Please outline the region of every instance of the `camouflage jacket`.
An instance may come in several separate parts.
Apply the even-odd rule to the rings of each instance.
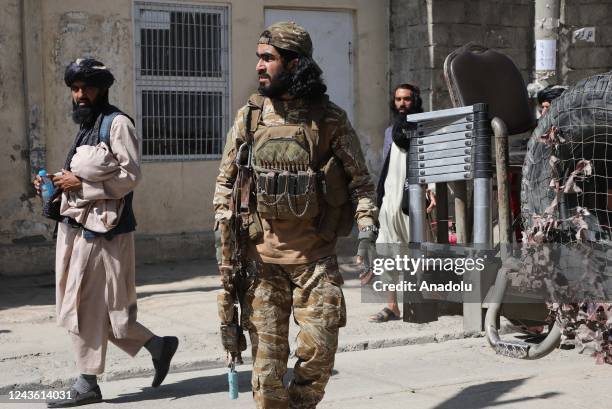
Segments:
[[[359,140],[344,111],[332,102],[327,102],[324,107],[323,115],[317,122],[319,129],[318,156],[322,164],[333,155],[340,160],[349,179],[348,187],[350,198],[356,208],[355,218],[360,228],[377,223],[378,210],[375,204],[375,187],[371,180],[360,145]],[[331,243],[316,239],[316,229],[312,220],[293,224],[288,226],[277,220],[271,221],[263,221],[264,234],[263,243],[257,244],[257,251],[265,262],[274,262],[280,264],[295,264],[312,261],[333,254],[335,250],[335,240]],[[221,226],[223,236],[223,226],[228,223],[232,215],[230,208],[231,194],[238,170],[235,161],[238,148],[244,141],[246,124],[245,118],[248,108],[247,104],[238,111],[233,125],[228,133],[217,179],[213,202],[216,226]],[[259,126],[279,125],[310,121],[310,106],[303,100],[273,100],[265,98]],[[223,265],[229,262],[230,249],[223,248]],[[222,240],[225,248],[228,240]]]

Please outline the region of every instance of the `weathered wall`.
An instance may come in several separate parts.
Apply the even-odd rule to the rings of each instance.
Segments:
[[[473,42],[502,51],[511,58],[522,72],[527,83],[533,62],[533,0],[392,0],[391,5],[391,20],[390,65],[392,69],[391,84],[414,81],[423,91],[425,109],[443,109],[451,106],[443,74],[443,63],[449,53],[467,43]]]
[[[583,78],[599,73],[612,70],[612,0],[561,0],[561,22],[558,57],[558,75],[560,83],[570,85]],[[574,31],[584,27],[595,27],[595,42],[579,41],[572,41]]]
[[[526,83],[531,81],[534,62],[534,0],[390,0],[390,50],[391,86],[400,82],[412,81],[423,89],[425,107],[440,109],[451,106],[443,76],[443,62],[447,55],[455,49],[471,41],[499,50],[511,58],[520,70]],[[561,0],[561,15],[559,33],[557,67],[558,83],[571,85],[582,78],[610,70],[612,65],[612,0]],[[584,27],[595,27],[595,42],[573,41],[572,36],[574,31]]]
[[[28,184],[29,178],[29,146],[26,134],[25,100],[23,91],[24,83],[21,5],[22,0],[4,0],[2,4],[2,13],[0,13],[0,81],[0,131],[2,135],[0,142],[0,246],[16,243],[44,241],[49,231],[48,224],[32,216],[40,206]]]
[[[70,118],[71,107],[69,90],[63,83],[64,68],[71,61],[82,56],[94,56],[111,68],[117,80],[110,92],[110,101],[130,114],[135,114],[133,58],[134,53],[132,16],[134,2],[121,0],[3,0],[3,11],[0,17],[0,108],[1,126],[6,135],[1,142],[3,159],[0,163],[0,246],[0,274],[48,270],[52,262],[51,240],[52,224],[41,217],[39,199],[31,196],[28,143],[24,106],[40,100],[36,132],[46,153],[45,166],[50,172],[58,171],[64,163],[66,152],[76,133],[76,127]],[[355,126],[370,165],[377,171],[382,145],[382,131],[387,121],[388,0],[314,0],[306,3],[302,0],[235,0],[218,2],[230,5],[231,118],[257,86],[255,71],[255,42],[264,27],[264,8],[269,7],[348,10],[353,12],[355,27]],[[142,165],[143,179],[136,191],[134,206],[138,222],[137,248],[150,259],[192,257],[200,255],[212,255],[211,228],[213,224],[212,200],[215,176],[218,172],[218,160],[179,162],[147,162]],[[23,90],[22,33],[20,23],[23,19],[28,30],[39,29],[42,35],[26,35],[26,47],[32,60],[39,58],[41,69],[32,73],[29,83],[35,84],[39,75],[41,91],[32,98]],[[46,242],[46,247],[38,249],[30,245],[37,240]],[[29,3],[24,17],[19,4],[23,2]],[[9,246],[24,241],[28,243],[19,248]],[[36,263],[27,261],[36,256]],[[181,3],[170,0],[166,3]]]
[[[431,34],[431,12],[432,8],[431,1],[419,0],[390,0],[390,40],[389,44],[390,50],[390,83],[391,89],[401,83],[411,83],[417,85],[421,90],[425,110],[430,110],[432,83],[432,67],[434,47]]]
[[[470,42],[475,42],[489,48],[495,49],[505,54],[511,58],[523,75],[526,84],[528,83],[533,64],[533,31],[534,17],[533,0],[472,0],[466,1],[444,0],[434,0],[432,13],[434,52],[433,71],[432,75],[434,83],[433,87],[432,104],[437,110],[452,106],[443,75],[443,64],[447,55],[457,48]]]

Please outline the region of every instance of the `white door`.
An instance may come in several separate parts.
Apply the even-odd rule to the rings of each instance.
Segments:
[[[309,32],[313,43],[313,57],[322,70],[330,99],[346,111],[351,121],[353,120],[353,24],[351,12],[294,10],[280,9],[265,9],[265,23],[266,27],[277,21],[293,21],[302,26]]]

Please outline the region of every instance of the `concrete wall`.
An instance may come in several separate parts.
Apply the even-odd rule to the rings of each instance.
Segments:
[[[419,0],[390,0],[390,60],[389,64],[390,70],[390,84],[392,89],[401,83],[412,83],[420,87],[425,110],[430,110],[431,94],[433,82],[432,77],[432,68],[434,45],[431,33],[432,28],[431,19],[432,6],[431,1]]]
[[[443,61],[451,51],[471,41],[503,52],[513,60],[522,73],[526,83],[531,82],[534,63],[534,0],[390,0],[390,86],[402,82],[413,82],[422,88],[425,108],[440,109],[451,106],[443,76]],[[583,78],[612,69],[612,0],[560,0],[561,6],[557,65],[558,83],[570,85]],[[584,27],[595,27],[595,42],[572,41],[574,31]]]
[[[534,13],[532,0],[391,0],[390,66],[393,71],[391,78],[391,85],[403,82],[413,82],[422,89],[425,109],[443,109],[451,106],[443,74],[443,63],[449,53],[467,43],[473,42],[502,51],[511,58],[522,72],[527,83],[533,62],[533,29]]]
[[[573,84],[578,80],[598,73],[610,71],[612,67],[612,0],[561,0],[561,25],[559,39],[558,62],[558,72],[559,82],[563,84]],[[574,31],[584,27],[595,27],[595,42],[577,41],[571,41]]]
[[[502,52],[511,58],[522,73],[527,84],[533,65],[533,30],[534,12],[532,0],[477,0],[465,1],[443,0],[434,0],[432,13],[434,52],[432,77],[434,81],[432,99],[432,105],[439,109],[452,107],[443,75],[443,64],[446,56],[459,47],[470,42],[474,42]]]
[[[40,200],[32,195],[30,169],[44,167],[53,172],[60,169],[77,129],[70,117],[71,108],[69,91],[63,82],[64,67],[71,61],[81,56],[95,56],[112,69],[117,81],[110,91],[110,100],[128,113],[135,114],[133,57],[134,53],[132,16],[134,2],[121,0],[2,0],[0,46],[0,126],[5,135],[1,142],[3,159],[0,164],[0,274],[38,272],[52,269],[51,237],[53,225],[40,216]],[[257,87],[255,71],[255,42],[264,27],[264,9],[268,7],[352,11],[355,25],[355,126],[370,165],[377,173],[382,149],[382,132],[387,122],[388,58],[388,0],[238,0],[217,2],[213,0],[201,3],[230,5],[231,117]],[[212,256],[211,228],[213,223],[212,200],[215,176],[218,172],[218,160],[178,162],[145,162],[142,167],[144,177],[135,194],[135,211],[139,225],[137,246],[148,261],[204,255]],[[201,1],[192,0],[185,3],[196,4]],[[181,3],[171,0],[164,3]]]
[[[29,186],[29,166],[30,150],[26,129],[26,102],[24,98],[24,60],[22,42],[22,0],[3,0],[2,5],[2,13],[0,13],[0,25],[2,29],[0,33],[0,131],[2,135],[0,142],[0,245],[24,242],[40,242],[49,237],[49,223],[31,216],[39,207],[38,200],[35,200],[33,191]],[[39,114],[42,108],[38,106]]]

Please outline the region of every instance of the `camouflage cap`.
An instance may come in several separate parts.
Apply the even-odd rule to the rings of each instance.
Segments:
[[[312,42],[309,33],[302,27],[294,22],[278,22],[269,26],[261,35],[257,44],[269,44],[281,49],[293,51],[312,58]]]

